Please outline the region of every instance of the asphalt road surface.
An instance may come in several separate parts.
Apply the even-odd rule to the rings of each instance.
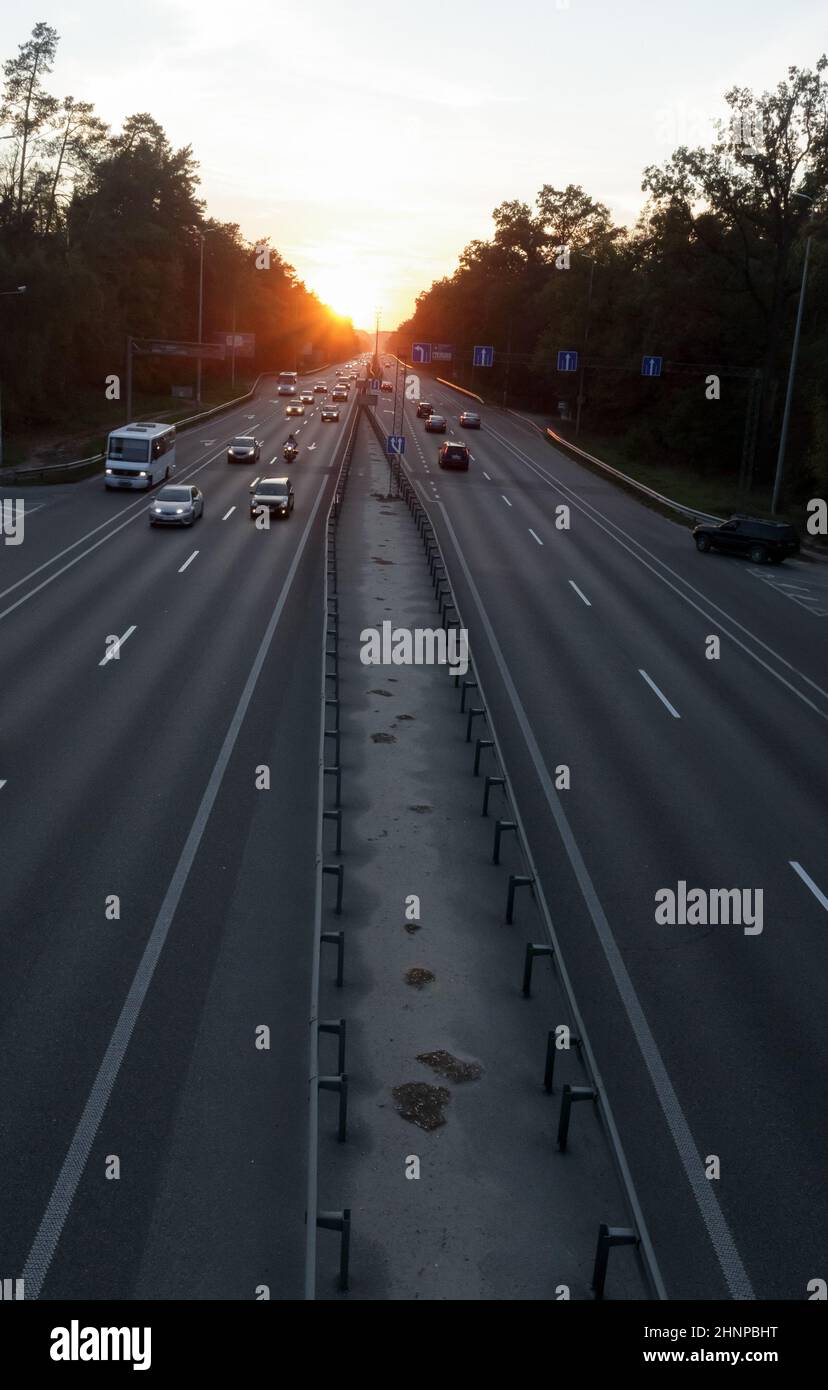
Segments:
[[[474,455],[469,473],[440,471],[436,462],[442,435],[431,434],[406,403],[406,465],[437,527],[495,718],[590,1037],[605,1077],[670,1297],[801,1299],[827,1268],[828,1190],[824,1180],[828,1125],[828,863],[825,809],[828,802],[828,568],[800,561],[770,568],[695,551],[688,530],[654,513],[550,446],[534,427],[500,410],[482,408],[483,429],[463,432],[457,418],[473,401],[423,378],[421,392],[449,420],[446,438],[465,439]],[[663,925],[655,922],[656,892],[691,888],[749,890],[749,910],[763,893],[762,931],[746,934],[743,925]],[[557,788],[557,768],[570,768],[570,789]]]
[[[205,494],[205,515],[189,529],[150,529],[146,493],[106,492],[101,478],[59,488],[20,490],[29,508],[23,545],[0,547],[0,666],[4,714],[0,751],[5,929],[0,940],[0,1211],[0,1269],[25,1278],[27,1298],[254,1298],[263,1284],[273,1297],[302,1297],[306,1182],[307,1019],[312,951],[322,529],[346,422],[321,424],[318,403],[303,420],[287,421],[273,381],[265,381],[254,400],[178,437],[176,480],[197,482]],[[302,448],[294,467],[295,513],[263,532],[248,516],[248,487],[256,476],[285,473],[280,448],[292,427]],[[250,430],[264,442],[258,466],[227,464],[227,440]],[[270,770],[270,791],[256,787],[262,765]],[[107,659],[109,637],[122,638],[117,658]]]

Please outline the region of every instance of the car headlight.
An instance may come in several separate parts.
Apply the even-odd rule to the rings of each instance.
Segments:
[[[104,472],[108,475],[110,475],[113,473],[113,469],[111,467],[107,467]]]
[[[138,476],[141,477],[146,477],[148,476],[146,471],[145,470],[141,470]]]
[[[180,515],[184,513],[185,508],[176,508],[176,514]]]

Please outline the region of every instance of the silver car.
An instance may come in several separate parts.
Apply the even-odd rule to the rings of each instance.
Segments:
[[[240,462],[256,463],[260,459],[261,447],[261,442],[253,436],[237,436],[231,442],[228,448],[227,459],[229,463]]]
[[[174,525],[191,526],[196,518],[203,515],[204,506],[203,495],[198,487],[190,485],[166,485],[159,490],[149,508],[149,525]]]

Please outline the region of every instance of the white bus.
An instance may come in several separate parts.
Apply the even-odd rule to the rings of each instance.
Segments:
[[[296,394],[298,379],[298,373],[295,371],[285,371],[278,374],[278,396],[292,396]]]
[[[175,457],[176,431],[174,426],[152,423],[133,423],[111,432],[108,437],[105,464],[105,484],[107,488],[149,488],[175,474]]]

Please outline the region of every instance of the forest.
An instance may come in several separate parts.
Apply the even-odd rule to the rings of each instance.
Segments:
[[[203,247],[203,341],[231,331],[255,335],[255,358],[203,363],[204,395],[228,394],[233,367],[237,383],[263,370],[300,366],[309,347],[308,360],[317,363],[351,355],[359,344],[351,322],[336,316],[307,289],[271,239],[247,243],[237,224],[210,219],[199,193],[198,165],[191,146],[174,149],[161,126],[147,111],[131,115],[116,132],[82,97],[55,95],[48,86],[60,38],[54,27],[41,22],[3,67],[3,89],[0,101],[0,384],[7,457],[15,436],[65,425],[68,431],[90,415],[90,400],[103,403],[107,376],[124,374],[127,337],[197,342],[200,263]],[[146,356],[135,358],[135,391],[169,396],[175,381],[193,383],[195,362]]]
[[[410,354],[412,341],[452,345],[454,364],[431,369],[480,393],[486,401],[539,412],[573,439],[582,388],[580,443],[614,449],[614,459],[658,466],[661,478],[689,469],[766,509],[774,479],[806,250],[809,262],[786,454],[786,499],[793,508],[828,483],[828,258],[825,253],[828,200],[828,58],[821,56],[812,71],[790,67],[774,90],[760,95],[736,86],[724,94],[729,114],[706,148],[679,147],[664,164],[643,170],[644,207],[634,228],[616,225],[607,207],[578,185],[542,185],[533,204],[514,199],[494,208],[492,236],[465,246],[456,270],[419,295],[413,317],[401,326],[394,342],[400,355]],[[495,346],[494,366],[472,370],[472,349],[475,344]],[[558,351],[578,351],[584,374],[558,372]],[[660,379],[641,375],[645,354],[664,359]]]

